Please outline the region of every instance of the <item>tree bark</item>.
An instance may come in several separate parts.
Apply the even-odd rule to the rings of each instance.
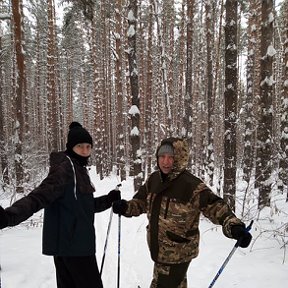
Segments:
[[[287,195],[286,200],[288,203],[288,172],[287,174],[288,168],[288,1],[285,1],[283,5],[283,17],[284,21],[283,25],[284,29],[283,34],[283,42],[284,44],[283,49],[284,53],[283,66],[282,88],[281,99],[281,109],[280,111],[282,116],[281,119],[281,134],[280,145],[281,149],[280,153],[279,174],[280,181],[281,183],[281,187],[279,187],[282,191],[286,191]]]
[[[1,56],[0,59],[0,158],[1,164],[0,162],[1,170],[1,177],[3,180],[3,186],[8,185],[9,183],[9,177],[8,170],[9,172],[8,165],[7,154],[5,147],[6,143],[5,138],[5,131],[4,126],[5,128],[5,119],[3,98],[4,96],[2,87],[4,86],[3,79],[3,61]],[[2,55],[2,29],[0,26],[0,55]]]
[[[256,168],[256,181],[258,182],[259,192],[259,201],[258,205],[260,209],[270,206],[270,195],[272,182],[271,180],[273,163],[272,156],[272,137],[273,106],[272,102],[274,82],[272,72],[272,65],[274,53],[273,42],[273,20],[271,16],[273,15],[273,0],[262,1],[261,41],[261,56],[260,73],[261,77],[260,90],[260,117],[257,132],[257,145]]]
[[[23,9],[23,5],[22,0],[12,0],[12,9],[14,29],[15,61],[16,61],[15,66],[16,72],[15,74],[16,78],[15,82],[16,100],[16,121],[14,125],[15,139],[15,162],[16,184],[16,193],[23,193],[24,191],[23,185],[24,177],[23,157],[24,123],[24,103],[26,95],[26,79],[25,70],[24,47],[23,43],[24,41],[22,32],[23,30],[22,23]]]
[[[193,44],[193,26],[194,10],[195,0],[187,0],[187,25],[186,48],[186,54],[187,52],[186,61],[186,83],[184,102],[184,114],[183,121],[184,135],[187,139],[188,144],[190,149],[192,148],[192,105],[193,100],[192,93],[192,74],[193,68],[192,64],[193,50],[192,52]]]
[[[140,147],[140,113],[139,106],[140,108],[139,88],[138,75],[136,50],[137,12],[138,9],[137,4],[137,0],[130,0],[128,7],[128,49],[129,49],[128,53],[129,71],[130,85],[132,97],[132,106],[130,112],[132,123],[132,129],[130,133],[130,137],[132,148],[133,169],[134,183],[134,189],[138,190],[143,180],[143,174],[141,171],[141,166],[142,162],[141,157],[142,155]]]
[[[58,124],[59,126],[59,99],[57,93],[56,64],[56,46],[55,23],[55,15],[54,11],[55,7],[54,0],[48,0],[48,33],[47,68],[47,80],[48,114],[48,147],[49,151],[58,150],[60,146]]]
[[[224,188],[223,197],[233,210],[235,210],[236,182],[236,162],[237,158],[236,151],[236,132],[237,110],[237,84],[238,80],[237,65],[237,16],[237,1],[231,0],[227,0],[225,6],[226,12],[225,35],[225,90],[224,94],[225,100],[225,115],[224,124],[225,128],[224,141]]]

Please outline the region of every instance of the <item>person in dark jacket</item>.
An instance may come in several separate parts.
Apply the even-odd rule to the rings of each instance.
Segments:
[[[57,288],[102,288],[103,286],[96,260],[95,253],[95,240],[94,213],[100,212],[110,208],[113,202],[120,199],[120,191],[112,190],[106,195],[94,198],[93,194],[95,189],[91,182],[86,168],[93,146],[92,138],[87,130],[82,125],[77,122],[72,122],[69,127],[68,138],[65,151],[61,152],[52,152],[50,156],[50,167],[48,175],[39,186],[26,196],[17,201],[10,207],[3,209],[0,205],[0,228],[17,225],[28,218],[44,207],[44,217],[42,246],[43,254],[54,256],[54,260],[56,271]]]
[[[201,213],[212,221],[213,223],[222,225],[223,232],[227,237],[237,239],[240,247],[248,247],[252,237],[250,233],[246,231],[244,223],[236,217],[227,204],[220,197],[215,194],[199,179],[193,175],[187,170],[189,155],[187,142],[183,139],[179,138],[169,138],[163,140],[156,151],[157,162],[159,170],[152,173],[134,196],[132,200],[128,201],[122,199],[113,203],[113,212],[127,217],[138,216],[143,213],[147,213],[148,220],[147,233],[147,239],[151,257],[154,262],[154,270],[152,282],[150,288],[187,288],[187,271],[190,263],[193,258],[197,257],[199,245],[199,218]]]

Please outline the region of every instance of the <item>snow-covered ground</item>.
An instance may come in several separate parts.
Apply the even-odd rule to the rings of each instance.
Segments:
[[[238,248],[213,287],[270,288],[286,288],[288,281],[288,260],[285,256],[285,246],[280,237],[275,237],[270,233],[260,233],[264,230],[270,230],[273,225],[270,220],[255,221],[251,232],[254,236],[254,240],[248,249]],[[52,257],[41,255],[41,237],[42,229],[41,225],[31,227],[25,223],[16,227],[0,230],[0,256],[2,288],[56,288],[54,265]],[[146,215],[141,215],[140,217],[128,218],[121,217],[121,244],[120,267],[120,288],[137,288],[138,284],[142,288],[148,288],[152,277],[153,263],[150,258],[146,242],[146,233],[145,228],[147,224]],[[200,228],[201,232],[200,252],[199,257],[192,261],[188,271],[188,288],[203,288],[208,287],[215,275],[234,246],[235,241],[224,237],[219,226],[214,225],[206,219],[202,219]],[[104,288],[110,288],[117,287],[118,235],[118,215],[113,215],[103,272],[103,277]],[[109,218],[110,210],[96,214],[95,224],[96,230],[98,266],[101,263]],[[92,169],[91,176],[96,188],[96,195],[105,194],[111,190],[119,183],[116,176],[112,176],[100,181]],[[130,179],[121,183],[122,198],[129,199],[133,196],[133,183]],[[286,212],[286,216],[276,216],[278,222],[284,221],[288,223],[288,206],[283,199],[282,207]],[[42,210],[33,217],[38,220],[42,214]],[[5,202],[1,200],[0,204],[6,207]]]

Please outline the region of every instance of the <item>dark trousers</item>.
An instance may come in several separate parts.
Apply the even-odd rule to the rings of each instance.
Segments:
[[[54,256],[54,262],[56,270],[56,274],[57,286],[59,288],[103,288],[103,286],[100,274],[98,268],[95,255],[91,256],[77,257],[68,257]]]

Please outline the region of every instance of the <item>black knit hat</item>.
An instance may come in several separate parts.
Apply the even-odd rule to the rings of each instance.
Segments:
[[[69,126],[69,131],[68,135],[67,142],[66,146],[68,150],[70,149],[72,150],[74,146],[80,143],[87,143],[92,145],[93,146],[92,138],[88,131],[84,128],[83,128],[81,124],[77,122],[72,122]]]

